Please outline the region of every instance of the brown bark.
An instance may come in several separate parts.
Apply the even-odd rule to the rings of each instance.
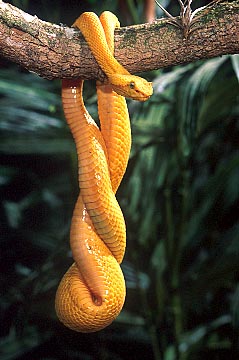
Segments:
[[[115,31],[115,58],[132,73],[137,73],[174,65],[187,63],[202,59],[214,57],[225,54],[234,54],[239,52],[239,0],[233,2],[215,3],[211,7],[201,11],[202,15],[196,24],[196,28],[187,40],[183,36],[182,30],[171,24],[168,19],[160,19],[151,24],[145,24],[121,28]],[[27,14],[13,6],[0,1],[0,55],[41,76],[50,79],[80,77],[86,79],[98,78],[102,79],[103,75],[92,55],[80,32],[74,29],[45,22]]]

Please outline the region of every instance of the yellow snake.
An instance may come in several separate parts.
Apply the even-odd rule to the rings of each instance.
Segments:
[[[115,15],[109,12],[104,12],[99,18],[94,13],[88,12],[82,14],[73,25],[81,30],[96,60],[108,78],[106,83],[97,82],[98,109],[100,121],[100,130],[85,108],[82,95],[83,80],[62,80],[62,99],[65,116],[74,138],[77,150],[79,166],[79,178],[80,194],[73,213],[70,234],[70,243],[74,262],[61,281],[57,291],[55,304],[58,317],[67,327],[80,332],[93,332],[102,329],[111,323],[118,315],[122,308],[125,298],[125,282],[120,266],[125,252],[126,236],[125,222],[120,208],[115,197],[115,193],[121,181],[127,165],[131,143],[130,123],[127,106],[124,96],[143,101],[149,98],[152,93],[152,85],[142,78],[132,75],[118,63],[113,56],[114,48],[114,29],[120,25]]]

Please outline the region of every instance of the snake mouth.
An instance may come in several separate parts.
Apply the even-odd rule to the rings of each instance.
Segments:
[[[134,96],[130,96],[130,98],[134,100],[143,102],[148,100],[150,98],[151,94],[150,95],[148,94],[143,94],[142,92],[138,91],[137,92]]]
[[[142,93],[140,97],[136,97],[132,99],[135,100],[143,102],[148,100],[150,96],[151,95],[142,95]]]

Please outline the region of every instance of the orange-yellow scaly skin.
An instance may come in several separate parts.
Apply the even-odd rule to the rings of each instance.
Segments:
[[[118,20],[115,15],[107,11],[100,16],[100,21],[96,14],[89,12],[84,13],[75,21],[74,26],[78,26],[89,45],[94,56],[99,65],[105,73],[113,89],[120,95],[134,99],[134,100],[145,101],[151,96],[153,91],[151,83],[140,77],[131,74],[114,58],[112,49],[114,45],[113,43],[108,46],[107,41],[111,41],[112,37],[105,36],[104,31],[105,23],[113,24],[114,27],[120,26]],[[109,33],[113,27],[109,25]],[[108,32],[108,26],[107,24],[106,32]],[[102,24],[101,22],[102,16],[103,15]]]
[[[115,193],[121,181],[127,165],[131,143],[130,122],[125,98],[115,92],[110,77],[114,76],[99,61],[99,64],[109,78],[109,84],[97,83],[98,107],[101,129],[100,130],[88,113],[84,105],[82,94],[83,80],[62,80],[62,99],[65,116],[75,141],[78,155],[80,194],[73,213],[70,235],[70,243],[73,257],[75,262],[66,273],[58,288],[56,296],[56,311],[59,318],[65,325],[74,330],[82,332],[91,332],[100,330],[107,326],[117,317],[123,306],[125,297],[125,282],[120,266],[125,252],[126,234],[124,219],[120,208],[115,197]],[[83,13],[75,25],[80,28],[96,58],[103,48],[110,56],[104,60],[107,64],[112,61],[112,55],[114,47],[113,40],[114,27],[119,26],[117,18],[111,13],[106,12],[101,15],[100,20],[92,13]],[[113,71],[128,73],[118,62],[113,60]],[[139,100],[144,100],[152,94],[150,89],[147,95],[144,91],[143,96],[139,95]],[[85,22],[90,28],[85,37]],[[100,34],[100,38],[95,38],[95,33]],[[137,95],[138,89],[135,90],[134,99]],[[129,97],[132,91],[129,86]],[[88,35],[92,29],[92,37]]]

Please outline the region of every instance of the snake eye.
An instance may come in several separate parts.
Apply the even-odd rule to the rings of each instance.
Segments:
[[[129,87],[132,89],[134,89],[135,85],[136,84],[132,81],[129,83]]]

